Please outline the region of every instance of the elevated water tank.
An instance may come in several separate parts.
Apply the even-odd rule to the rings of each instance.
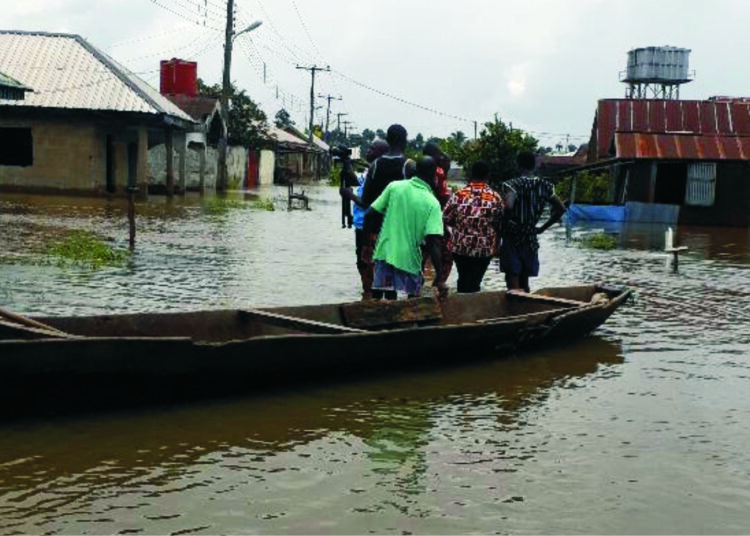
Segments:
[[[197,62],[184,61],[173,57],[171,60],[162,60],[160,63],[160,92],[164,95],[184,95],[194,97],[197,95]]]
[[[688,62],[690,49],[667,46],[656,47],[652,46],[633,49],[628,52],[628,59],[626,75],[624,82],[633,83],[662,83],[671,84],[689,82],[691,79],[688,72]]]

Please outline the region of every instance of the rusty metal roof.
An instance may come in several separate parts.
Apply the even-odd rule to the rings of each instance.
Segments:
[[[0,106],[15,106],[95,111],[131,112],[162,115],[179,122],[195,123],[192,118],[137,76],[91,45],[78,35],[40,32],[0,31],[0,70],[33,90],[23,101],[0,100]]]
[[[658,100],[636,99],[608,99],[599,101],[591,137],[589,161],[615,157],[622,158],[735,159],[750,159],[746,138],[750,138],[750,103],[742,99],[705,101]]]
[[[617,158],[676,159],[704,160],[750,160],[750,136],[693,135],[689,134],[659,134],[624,132],[615,133],[614,141]]]

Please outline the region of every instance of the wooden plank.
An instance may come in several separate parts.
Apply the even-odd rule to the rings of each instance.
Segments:
[[[362,328],[370,328],[391,326],[395,327],[399,325],[439,321],[443,316],[439,304],[434,298],[417,298],[406,300],[364,301],[358,303],[342,305],[341,310],[346,324],[351,327]]]
[[[502,317],[482,319],[475,321],[480,324],[496,324],[506,322],[512,322],[517,321],[520,319],[529,320],[535,317],[545,316],[549,316],[555,311],[554,310],[550,311],[544,311],[519,315]]]
[[[0,318],[0,339],[17,339],[26,340],[30,339],[65,338],[72,338],[72,336],[58,330],[41,328],[30,325],[24,325],[19,323],[7,321]]]
[[[518,299],[525,299],[531,301],[539,301],[547,303],[557,303],[563,305],[571,305],[579,307],[589,303],[580,301],[536,294],[531,294],[523,292],[513,291],[508,291],[507,294],[509,298]]]
[[[51,332],[57,332],[61,336],[68,336],[69,334],[43,323],[10,311],[6,309],[0,308],[0,317],[14,323],[41,329]]]
[[[363,330],[350,327],[327,323],[265,311],[253,309],[254,310],[239,310],[240,316],[247,320],[251,319],[265,324],[302,331],[309,333],[326,334],[362,333]]]

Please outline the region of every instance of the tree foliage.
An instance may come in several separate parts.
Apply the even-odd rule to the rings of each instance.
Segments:
[[[229,145],[237,145],[257,149],[267,147],[271,143],[267,136],[267,116],[250,97],[242,90],[238,91],[236,87],[232,84],[229,95],[228,118],[227,124]],[[198,81],[199,95],[221,98],[222,88],[221,84],[207,85],[199,78]]]
[[[576,187],[575,202],[581,204],[607,204],[611,202],[611,181],[609,173],[605,172],[599,172],[583,171],[575,175]],[[571,180],[563,180],[555,186],[557,195],[562,199],[566,199],[570,197],[571,191]]]
[[[442,151],[450,157],[452,161],[461,163],[465,160],[464,147],[468,140],[462,131],[456,131],[458,132],[451,133],[449,137],[441,140],[439,144]]]
[[[486,122],[478,138],[463,144],[461,160],[455,160],[467,170],[475,161],[482,160],[487,163],[490,169],[490,184],[495,188],[499,188],[502,183],[515,177],[519,172],[516,161],[517,153],[524,150],[536,151],[538,141],[530,135],[519,129],[512,129],[496,117],[493,122]]]
[[[295,122],[291,118],[290,114],[282,107],[275,115],[275,121],[274,119],[275,126],[281,129],[287,128],[295,125]]]

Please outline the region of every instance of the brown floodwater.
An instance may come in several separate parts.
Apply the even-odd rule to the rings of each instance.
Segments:
[[[0,534],[359,534],[374,533],[453,534],[461,533],[750,534],[750,234],[746,229],[676,228],[675,243],[689,247],[675,272],[663,251],[665,226],[591,224],[554,228],[542,236],[542,272],[532,288],[600,281],[631,286],[637,295],[588,339],[573,345],[508,356],[489,356],[481,362],[419,374],[403,373],[216,399],[0,423]],[[267,188],[260,195],[274,200],[277,210],[266,212],[235,201],[221,211],[211,196],[152,200],[138,204],[135,255],[121,267],[59,266],[44,255],[47,242],[71,229],[96,230],[116,247],[127,248],[128,230],[124,201],[3,195],[0,199],[0,305],[27,314],[84,314],[105,312],[183,310],[346,301],[359,298],[352,230],[341,230],[338,197],[334,188],[311,186],[310,210],[286,210],[285,189]],[[615,236],[617,247],[607,252],[584,248],[580,238],[601,231]],[[493,265],[485,278],[484,288],[503,288],[502,276]]]

